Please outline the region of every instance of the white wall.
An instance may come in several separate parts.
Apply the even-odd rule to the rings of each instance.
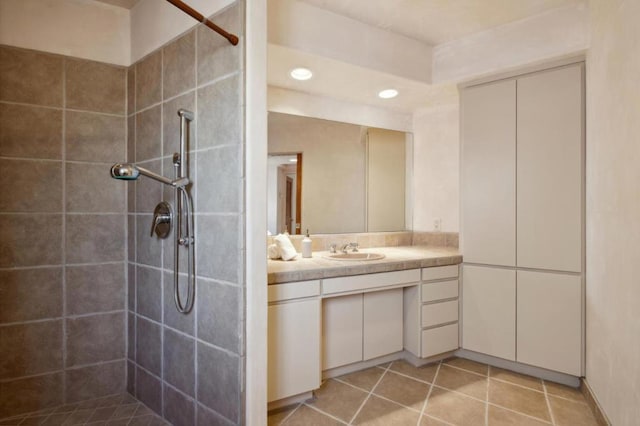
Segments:
[[[130,63],[134,63],[141,58],[197,24],[197,21],[164,0],[141,0],[131,11],[131,54]],[[188,5],[206,17],[211,15],[232,3],[234,0],[189,0]]]
[[[130,29],[129,10],[97,2],[78,0],[0,0],[0,44],[9,45],[125,66],[130,64]]]
[[[586,5],[577,4],[563,8],[556,9],[518,21],[504,25],[457,40],[439,45],[434,48],[433,67],[433,82],[436,83],[467,80],[550,59],[571,56],[586,49],[589,43],[588,24],[588,11]]]
[[[637,425],[640,418],[640,276],[638,268],[640,264],[640,102],[640,27],[638,23],[640,4],[637,0],[595,0],[590,3],[591,25],[591,47],[587,56],[587,253],[587,327],[586,378],[609,418],[615,426]]]
[[[413,119],[414,160],[413,165],[413,231],[433,231],[435,218],[441,219],[442,231],[449,232],[459,232],[459,108],[457,103],[449,105],[444,105],[416,112]]]
[[[310,117],[355,124],[370,127],[374,127],[400,131],[410,132],[412,124],[412,114],[367,105],[357,104],[341,100],[329,98],[277,87],[268,86],[268,111]]]

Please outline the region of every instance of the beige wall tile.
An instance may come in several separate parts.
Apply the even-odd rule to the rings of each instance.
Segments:
[[[242,50],[240,46],[233,46],[224,38],[204,26],[198,26],[198,84],[200,85],[219,77],[237,70],[242,67]],[[242,23],[241,14],[241,4],[237,2],[212,18],[214,22],[229,32],[240,36]],[[243,43],[241,38],[240,44]]]
[[[108,172],[109,166],[101,164],[73,163],[66,163],[65,185],[66,189],[66,212],[109,213],[125,213],[125,192],[127,188],[127,182],[110,178]]]
[[[135,154],[136,162],[139,162],[158,158],[162,156],[161,134],[161,106],[159,105],[146,110],[136,115],[136,147]]]
[[[29,215],[0,215],[0,267],[10,267],[44,265],[59,265],[62,260],[62,215],[45,215],[31,214]]]
[[[62,99],[63,57],[38,52],[29,50],[19,49],[4,46],[0,46],[0,100],[47,106],[62,107]]]
[[[161,69],[162,65],[161,60],[161,51],[158,50],[143,59],[135,65],[136,69],[136,86],[135,90],[136,98],[136,112],[151,105],[161,101]]]
[[[115,362],[105,363],[100,365],[68,370],[65,373],[66,378],[67,400],[70,403],[124,392],[125,388],[125,360]]]
[[[62,368],[62,320],[57,320],[49,321],[7,326],[0,327],[0,368],[0,379],[7,379],[55,371]]]
[[[99,265],[73,266],[66,268],[66,292],[67,314],[75,315],[119,310],[124,308],[125,296],[125,276],[123,263]]]
[[[63,373],[54,373],[51,374],[4,382],[0,382],[0,418],[12,416],[17,414],[37,411],[58,406],[63,403]]]
[[[70,318],[66,320],[66,349],[67,357],[66,366],[76,366],[114,360],[125,357],[125,340],[123,330],[125,330],[125,317],[123,312],[118,313],[100,314],[86,317]]]
[[[68,214],[66,218],[66,236],[65,240],[67,259],[67,263],[93,263],[115,261],[121,261],[125,259],[125,222],[124,215],[102,215],[84,214],[80,215]]]
[[[195,87],[195,30],[192,30],[178,39],[172,42],[163,48],[163,98],[167,99],[184,92]]]
[[[201,149],[221,145],[240,143],[242,136],[241,81],[239,75],[235,75],[198,90],[197,96],[198,108],[197,116],[198,134],[197,148]]]
[[[0,156],[12,157],[58,159],[62,158],[62,123],[63,111],[59,110],[32,106],[0,103]]]
[[[112,163],[123,162],[126,154],[126,141],[125,118],[99,114],[67,111],[66,116],[66,129],[65,133],[66,143],[66,160]]]
[[[195,90],[185,94],[164,103],[163,108],[163,157],[171,157],[174,152],[179,152],[180,140],[180,119],[177,113],[179,109],[183,108],[195,113]],[[196,119],[189,125],[190,133],[189,145],[188,150],[193,151],[196,147],[196,130],[198,123]],[[172,168],[170,176],[173,176],[173,170]]]
[[[66,108],[125,115],[126,111],[126,69],[122,67],[91,61],[75,59],[66,59]]]
[[[62,315],[62,266],[53,268],[24,269],[14,270],[0,270],[0,323],[15,322],[58,317]]]
[[[25,160],[18,160],[0,159],[0,186],[4,189],[3,194],[0,198],[0,211],[5,212],[62,212],[62,163],[57,161]]]
[[[135,90],[136,84],[135,80],[136,76],[136,68],[134,64],[127,69],[127,107],[126,112],[128,116],[129,116],[135,113],[135,97],[136,95]]]

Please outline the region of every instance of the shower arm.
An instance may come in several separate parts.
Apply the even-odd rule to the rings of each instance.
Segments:
[[[141,175],[145,176],[158,181],[167,185],[179,188],[184,187],[190,183],[189,179],[186,177],[180,177],[174,180],[169,179],[163,176],[157,174],[149,170],[139,166],[135,166]]]

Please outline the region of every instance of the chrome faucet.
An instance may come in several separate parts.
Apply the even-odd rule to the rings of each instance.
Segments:
[[[352,250],[352,252],[358,252],[358,247],[359,247],[358,243],[354,242],[344,244],[341,248],[341,251],[346,254],[347,253],[349,248],[353,249]]]

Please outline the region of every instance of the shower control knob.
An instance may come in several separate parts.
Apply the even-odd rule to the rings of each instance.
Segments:
[[[171,230],[171,224],[173,216],[170,205],[166,202],[162,201],[155,207],[151,228],[150,236],[153,236],[154,231],[159,238],[166,238],[169,234]]]

